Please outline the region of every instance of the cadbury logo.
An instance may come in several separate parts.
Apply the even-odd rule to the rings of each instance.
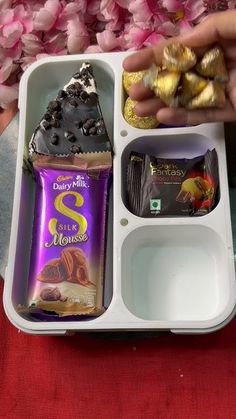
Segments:
[[[62,183],[54,182],[52,186],[53,188],[53,190],[63,190],[68,191],[73,189],[74,188],[82,187],[83,188],[88,188],[88,186],[83,176],[79,175],[77,175],[75,180],[73,182],[67,183]],[[67,179],[71,179],[73,178],[68,176]],[[59,178],[61,178],[60,175]],[[58,177],[57,180],[58,182]],[[61,179],[60,180],[61,182]]]
[[[72,179],[74,177],[70,176],[65,176],[59,175],[61,176],[58,176],[56,180],[58,181],[56,182],[60,182]]]

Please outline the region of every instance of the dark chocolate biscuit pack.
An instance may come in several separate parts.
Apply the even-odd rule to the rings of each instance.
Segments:
[[[140,217],[175,216],[200,216],[209,213],[217,205],[219,198],[219,189],[218,166],[217,154],[215,149],[207,151],[205,155],[196,157],[191,159],[177,159],[161,158],[141,153],[131,152],[128,165],[127,174],[127,198],[129,210],[134,214]]]

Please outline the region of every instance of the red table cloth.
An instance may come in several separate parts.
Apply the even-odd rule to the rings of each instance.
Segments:
[[[153,334],[141,336],[137,334],[117,335],[102,334],[88,335],[79,334],[65,337],[31,336],[18,331],[7,319],[1,303],[0,312],[0,417],[10,419],[46,418],[55,419],[86,419],[90,418],[103,419],[172,419],[236,419],[236,319],[223,329],[212,334],[200,336],[180,336],[168,334],[157,336]],[[0,280],[0,291],[2,295],[3,283]]]

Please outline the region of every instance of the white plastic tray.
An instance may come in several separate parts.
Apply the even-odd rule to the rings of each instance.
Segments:
[[[46,58],[30,66],[21,79],[19,104],[20,112],[19,138],[13,213],[9,255],[4,291],[4,308],[11,322],[19,329],[33,334],[65,334],[70,331],[159,330],[170,330],[176,333],[201,333],[215,330],[221,327],[233,316],[236,298],[235,275],[225,148],[223,124],[205,124],[194,127],[176,128],[159,128],[151,130],[142,130],[131,127],[123,118],[122,63],[125,53],[110,53]],[[92,63],[97,81],[102,111],[110,137],[113,141],[115,154],[114,160],[113,211],[111,204],[108,225],[108,234],[105,288],[105,303],[108,309],[100,317],[85,321],[37,322],[19,315],[16,310],[17,305],[23,303],[26,295],[33,219],[34,195],[34,184],[29,176],[22,172],[23,156],[27,156],[27,147],[33,131],[45,109],[48,102],[77,70],[84,60]],[[130,150],[156,154],[161,157],[184,157],[188,158],[200,155],[213,148],[217,149],[220,185],[220,201],[216,208],[207,215],[199,217],[176,217],[144,219],[135,216],[126,208],[124,192],[125,170]]]

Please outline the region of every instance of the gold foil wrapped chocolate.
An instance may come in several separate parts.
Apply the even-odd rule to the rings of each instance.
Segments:
[[[196,64],[197,60],[196,54],[195,53],[192,49],[182,45],[182,44],[178,43],[174,43],[166,46],[163,51],[163,59],[162,63],[164,67],[166,67],[167,70],[177,72],[185,72],[192,68]]]
[[[217,81],[224,83],[228,81],[228,75],[224,58],[224,55],[222,50],[219,46],[215,46],[215,47],[206,52],[199,63],[196,66],[196,71],[201,75],[207,77],[213,78]]]
[[[180,100],[180,102],[184,107],[189,101],[189,100],[196,96],[206,87],[208,83],[207,80],[202,77],[198,76],[198,75],[191,71],[189,71],[184,74],[182,78],[182,88]]]
[[[128,97],[125,103],[124,110],[124,117],[128,124],[129,124],[134,127],[142,129],[147,129],[156,128],[159,124],[155,116],[141,117],[137,116],[135,113],[134,108],[137,102]]]
[[[142,80],[146,73],[146,71],[132,72],[123,71],[122,79],[123,81],[123,86],[127,94],[128,95],[129,95],[131,86],[142,81]]]
[[[159,67],[154,64],[142,75],[144,85],[148,87],[169,107],[176,107],[181,106],[188,109],[221,108],[225,106],[226,99],[225,92],[225,83],[229,80],[223,52],[220,46],[216,46],[205,53],[203,57],[197,63],[197,56],[193,50],[179,43],[174,43],[166,46],[163,51],[163,56],[162,65]],[[142,123],[139,117],[135,117],[131,104],[128,100],[125,111],[125,118],[131,125],[135,126],[144,125],[144,117]],[[127,89],[125,85],[125,73],[123,79],[124,88]],[[134,77],[137,73],[133,73]]]
[[[191,100],[187,103],[186,107],[189,109],[214,108],[220,108],[224,107],[226,98],[225,96],[225,92],[221,84],[215,81],[210,81],[200,94],[196,96]]]
[[[155,93],[163,102],[169,106],[173,106],[174,102],[174,97],[177,90],[181,74],[177,72],[169,72],[168,70],[164,70],[160,72],[159,71],[156,78],[153,82],[152,88]]]

